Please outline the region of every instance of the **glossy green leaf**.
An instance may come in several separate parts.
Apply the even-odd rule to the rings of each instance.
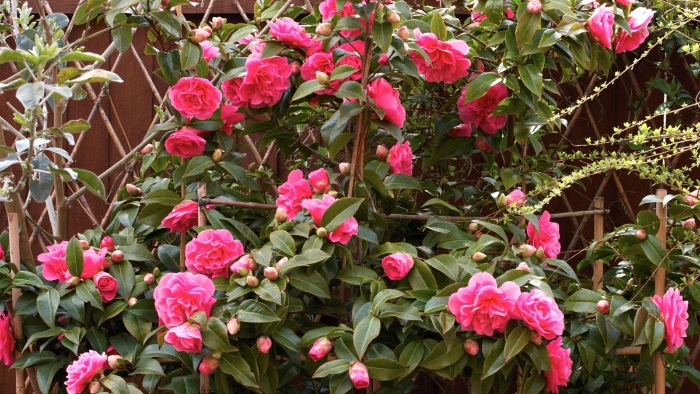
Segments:
[[[358,356],[362,357],[370,344],[380,333],[381,323],[379,319],[373,316],[367,316],[358,323],[354,331],[353,338],[353,344]]]

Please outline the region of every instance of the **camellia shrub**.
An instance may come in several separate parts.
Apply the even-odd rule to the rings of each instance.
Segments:
[[[547,200],[544,193],[571,167],[559,166],[541,139],[566,127],[567,110],[559,109],[559,85],[588,73],[609,73],[618,54],[644,49],[657,11],[634,2],[480,1],[463,6],[450,3],[412,6],[403,1],[326,1],[307,7],[263,0],[256,2],[253,21],[233,24],[216,17],[196,27],[175,10],[185,1],[140,1],[80,2],[71,24],[106,23],[118,51],[127,51],[136,29],[148,29],[147,55],[156,56],[159,67],[155,74],[170,85],[157,121],[133,156],[138,179],[121,191],[107,226],[62,239],[19,270],[0,255],[0,293],[6,301],[12,289],[21,289],[19,300],[0,314],[0,361],[27,371],[38,392],[217,392],[347,392],[355,388],[386,392],[414,391],[424,375],[444,386],[461,379],[475,392],[610,392],[645,390],[653,384],[650,359],[661,351],[667,367],[667,385],[678,386],[682,376],[700,384],[700,373],[688,364],[684,338],[698,331],[694,316],[699,304],[694,223],[697,199],[668,198],[668,248],[655,236],[662,223],[652,211],[641,212],[636,223],[621,227],[590,248],[580,268],[599,259],[611,264],[599,289],[560,258],[559,226],[548,211],[534,214]],[[12,47],[1,48],[0,60],[36,77],[56,68],[71,76],[49,82],[28,79],[2,86],[14,90],[26,110],[15,115],[30,144],[14,143],[1,167],[24,171],[13,192],[37,188],[35,157],[45,159],[43,170],[67,182],[77,178],[91,191],[104,195],[104,188],[94,173],[70,169],[48,157],[66,152],[38,138],[69,139],[73,130],[37,127],[48,100],[75,99],[81,83],[121,81],[115,74],[63,67],[70,61],[99,61],[104,59],[57,42],[47,46],[42,34],[59,38],[65,27],[56,16],[51,32],[28,16]],[[662,35],[683,28],[699,14],[691,9],[658,26]],[[668,292],[657,296],[648,278],[660,267],[669,269]],[[275,173],[266,162],[273,153],[284,159],[285,174]],[[21,317],[24,338],[14,338],[9,326],[13,315]],[[635,355],[615,354],[618,347],[639,347]]]

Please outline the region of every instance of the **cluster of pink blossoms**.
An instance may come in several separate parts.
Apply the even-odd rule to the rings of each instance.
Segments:
[[[551,221],[550,218],[550,214],[548,211],[544,211],[538,222],[539,228],[539,232],[532,223],[528,223],[526,231],[528,236],[528,244],[536,248],[542,248],[544,252],[544,256],[548,258],[556,258],[561,250],[561,245],[559,242],[560,235],[559,230],[559,224]]]
[[[627,19],[631,34],[620,28],[614,36],[615,27],[614,22],[615,15],[612,7],[602,5],[595,9],[586,23],[591,38],[605,48],[610,49],[614,46],[614,50],[616,54],[637,49],[646,39],[649,34],[648,26],[654,15],[654,11],[641,7],[635,9],[630,12]],[[617,1],[623,5],[629,5],[633,2],[632,1]]]

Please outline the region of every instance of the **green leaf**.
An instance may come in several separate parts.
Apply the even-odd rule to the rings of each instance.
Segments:
[[[102,325],[103,322],[121,314],[127,307],[129,305],[125,301],[121,300],[115,300],[109,304],[104,310],[104,311],[101,315],[97,326]]]
[[[133,41],[133,35],[132,31],[130,27],[121,27],[112,30],[112,39],[117,49],[120,53],[124,53],[129,50],[130,45]]]
[[[195,68],[197,64],[202,57],[202,49],[200,45],[196,44],[189,40],[185,40],[181,50],[180,59],[180,65],[183,70],[187,70]]]
[[[127,261],[123,261],[122,263],[116,264],[112,264],[109,269],[109,273],[118,281],[118,292],[126,301],[130,297],[135,284],[135,272],[131,264]]]
[[[384,185],[387,190],[404,189],[423,190],[423,188],[418,181],[414,178],[408,175],[400,173],[389,175],[384,181]]]
[[[180,38],[181,34],[182,24],[182,20],[175,16],[173,12],[169,10],[161,11],[151,12],[150,15],[158,22],[158,26],[164,31],[170,35],[176,38]]]
[[[517,23],[515,33],[517,46],[520,47],[530,42],[541,25],[541,13],[539,12],[533,14],[526,10],[528,2],[521,2],[517,12]]]
[[[373,309],[375,311],[377,311],[379,307],[388,301],[394,299],[399,298],[405,295],[405,293],[399,290],[393,289],[384,289],[377,294],[372,301]]]
[[[335,68],[332,72],[330,76],[330,81],[341,80],[346,78],[357,72],[357,69],[347,64],[343,64]],[[350,80],[345,82],[351,82]],[[359,83],[355,82],[356,83],[359,85]]]
[[[504,355],[505,343],[504,338],[501,338],[495,342],[485,359],[481,379],[484,379],[494,374],[504,367],[506,363]]]
[[[77,180],[84,184],[88,191],[104,200],[106,197],[105,189],[104,185],[97,175],[92,172],[88,170],[76,168],[71,168],[77,175]]]
[[[36,376],[39,387],[38,387],[42,394],[46,394],[51,392],[51,387],[53,383],[53,379],[58,371],[64,368],[66,364],[65,360],[61,360],[61,362],[54,362],[40,365],[36,371]]]
[[[335,201],[324,213],[321,222],[321,226],[326,228],[326,230],[330,232],[335,230],[343,223],[355,214],[364,200],[360,198],[342,198]]]
[[[128,310],[123,314],[123,322],[125,327],[129,333],[141,343],[143,344],[146,340],[151,330],[152,326],[151,322]]]
[[[654,318],[648,320],[645,326],[645,332],[646,336],[650,339],[649,346],[649,354],[651,354],[657,350],[661,344],[664,339],[665,331],[665,327],[663,322],[658,320]]]
[[[109,389],[111,393],[116,394],[129,394],[129,390],[127,386],[126,381],[115,373],[113,373],[108,376],[100,380],[100,384],[102,384],[105,388]]]
[[[433,347],[429,354],[425,358],[420,365],[422,367],[429,370],[440,370],[456,363],[465,353],[463,346],[460,344],[453,346],[448,349],[446,341],[442,341]]]
[[[165,376],[165,374],[160,363],[156,360],[151,358],[145,358],[141,357],[135,367],[135,370],[128,374],[131,376],[138,375],[150,375]]]
[[[518,67],[519,77],[520,75],[521,80],[527,89],[531,91],[534,95],[539,96],[542,94],[543,81],[542,80],[542,74],[540,70],[536,65],[530,64],[526,64]]]
[[[593,291],[586,289],[581,289],[567,298],[564,304],[565,309],[572,312],[587,313],[596,313],[596,303],[602,299],[601,295]]]
[[[406,375],[411,373],[420,363],[425,353],[425,346],[419,341],[414,341],[407,344],[404,347],[399,357],[399,362],[403,365],[407,366]]]
[[[431,20],[431,32],[437,36],[438,40],[445,41],[447,40],[447,30],[446,25],[442,16],[438,11],[434,11]]]
[[[230,352],[224,354],[220,360],[219,367],[225,374],[233,376],[234,379],[242,385],[253,390],[259,389],[259,386],[256,382],[255,374],[254,376],[249,365],[238,352]]]
[[[487,16],[486,20],[482,22],[482,25],[485,21],[488,24],[499,25],[503,18],[504,11],[504,7],[503,0],[486,0],[484,8],[484,12]]]
[[[509,333],[506,340],[504,351],[504,356],[505,362],[509,362],[511,360],[524,349],[527,344],[530,343],[531,331],[527,328],[522,326],[518,326]]]
[[[309,266],[326,260],[331,256],[323,251],[319,249],[310,249],[305,251],[300,254],[293,257],[286,262],[281,267],[279,271],[280,275],[283,275],[298,267]]]
[[[487,92],[489,88],[501,82],[502,82],[502,78],[499,74],[493,73],[483,73],[475,77],[469,84],[465,96],[464,102],[465,104],[481,97]]]
[[[116,74],[110,71],[105,70],[101,69],[94,69],[88,71],[84,73],[80,76],[69,81],[66,82],[70,84],[81,83],[108,82],[115,82],[120,83],[124,81]]]
[[[76,293],[80,299],[85,302],[89,303],[98,309],[103,310],[102,299],[98,289],[96,288],[94,283],[90,280],[80,282],[76,288]]]
[[[309,272],[311,273],[299,272],[302,270],[298,270],[288,275],[290,285],[300,290],[311,294],[321,298],[330,298],[330,291],[326,279],[319,273],[315,271]]]
[[[246,300],[238,307],[237,317],[241,322],[258,323],[267,323],[280,321],[280,318],[266,305],[253,300]]]
[[[52,288],[48,288],[47,291],[40,293],[37,299],[37,309],[42,320],[50,327],[55,327],[55,320],[56,312],[58,308],[60,301],[60,296],[58,291]]]
[[[656,266],[662,266],[668,269],[668,257],[667,253],[660,240],[656,237],[652,235],[647,235],[646,237],[640,244],[645,256]]]
[[[364,100],[365,98],[364,92],[361,86],[358,82],[354,81],[345,81],[334,95],[339,98],[352,98],[360,100]]]
[[[206,327],[202,331],[202,340],[204,345],[216,352],[230,352],[233,348],[229,342],[227,329],[224,323],[216,317],[213,317],[208,319]]]
[[[381,323],[379,319],[370,315],[360,321],[355,328],[353,335],[353,344],[358,356],[362,358],[370,343],[379,335],[381,327]]]
[[[98,62],[102,63],[106,61],[101,55],[94,53],[77,51],[73,51],[66,54],[61,57],[59,61],[62,62],[76,61],[89,62]]]
[[[72,238],[69,242],[66,248],[66,263],[69,271],[73,276],[80,277],[83,271],[83,251],[79,241],[77,238]]]
[[[45,93],[45,86],[43,82],[35,82],[33,83],[27,83],[19,87],[16,92],[16,98],[21,102],[25,109],[30,110],[34,108],[44,99]]]
[[[393,28],[391,24],[382,20],[381,21],[376,18],[372,25],[372,37],[380,49],[382,53],[387,53],[391,45],[393,30]]]
[[[293,96],[291,101],[295,101],[305,97],[318,91],[325,89],[325,86],[321,84],[315,79],[304,82],[297,89]]]
[[[282,230],[278,230],[270,233],[270,240],[274,247],[287,256],[291,257],[295,255],[296,250],[296,246],[294,240],[290,234],[286,231]]]
[[[319,366],[313,374],[313,378],[316,379],[322,378],[331,375],[343,374],[347,374],[350,366],[350,362],[342,359],[328,361]]]
[[[29,287],[31,286],[41,288],[46,288],[42,280],[35,274],[31,272],[27,271],[19,271],[15,276],[12,281],[13,286],[22,287]]]
[[[368,360],[364,363],[368,370],[370,377],[373,379],[381,381],[391,381],[399,378],[403,376],[406,369],[406,367],[395,360],[388,358],[374,358]]]
[[[255,287],[253,290],[260,298],[266,301],[274,302],[278,305],[282,305],[282,294],[279,287],[276,282],[273,282],[267,279],[264,279],[259,286]]]

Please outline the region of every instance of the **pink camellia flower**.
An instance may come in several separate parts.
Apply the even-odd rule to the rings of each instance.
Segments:
[[[197,130],[189,126],[185,126],[168,136],[165,142],[165,146],[166,150],[169,154],[183,158],[188,158],[202,154],[204,150],[206,143],[205,139],[198,135]]]
[[[203,41],[199,44],[202,50],[202,56],[207,63],[214,59],[220,56],[220,51],[219,47],[214,45],[212,42],[207,40],[208,41]]]
[[[308,178],[311,185],[315,193],[324,193],[330,189],[330,182],[328,172],[323,168],[321,168],[316,170],[309,173]]]
[[[117,293],[118,287],[118,283],[116,279],[108,273],[101,271],[96,273],[92,279],[102,298],[103,302],[107,302],[112,301],[115,297]]]
[[[366,388],[370,385],[370,380],[367,367],[363,364],[359,362],[354,362],[350,367],[348,373],[351,380],[353,384],[356,389],[361,389]]]
[[[37,256],[37,260],[42,263],[42,274],[45,279],[50,281],[57,280],[62,283],[70,279],[72,275],[68,270],[66,260],[66,249],[68,245],[68,241],[63,241],[59,244],[54,244],[47,247],[47,252],[42,253]]]
[[[621,5],[624,6],[628,6],[635,3],[635,0],[616,0],[616,3]]]
[[[329,339],[325,337],[321,337],[315,341],[309,352],[309,357],[314,361],[318,361],[323,358],[329,354],[333,347],[333,346]]]
[[[210,81],[206,79],[197,77],[186,77],[180,79],[175,85],[170,88],[168,95],[173,106],[181,115],[187,118],[196,118],[204,120],[210,118],[215,111],[219,108],[222,97],[221,91],[212,85]]]
[[[212,355],[206,355],[201,362],[198,369],[201,373],[206,375],[210,375],[216,371],[219,367],[219,359],[212,357]]]
[[[213,296],[215,289],[214,284],[211,279],[203,275],[186,272],[179,273],[169,273],[163,276],[154,291],[153,297],[155,302],[155,308],[160,320],[166,327],[171,328],[186,322],[188,318],[198,312],[204,312],[208,318],[210,315],[212,306],[216,300]]]
[[[414,265],[413,257],[407,253],[397,252],[398,253],[393,253],[383,258],[381,263],[388,278],[392,280],[401,280],[407,275]]]
[[[687,204],[692,207],[700,202],[700,197],[699,199],[700,191],[698,190],[695,191],[690,193],[691,194],[685,195],[683,197],[683,201]]]
[[[534,289],[529,292],[520,293],[514,312],[524,323],[529,328],[536,331],[540,335],[546,339],[551,340],[558,336],[562,335],[564,328],[564,316],[555,301],[545,293],[538,289]]]
[[[258,337],[256,341],[256,345],[259,351],[264,354],[268,353],[271,348],[272,344],[271,340],[268,336],[264,335],[259,337]]]
[[[245,77],[231,79],[223,82],[221,86],[224,93],[228,99],[233,104],[240,107],[245,107],[260,108],[276,104],[290,85],[290,77],[292,73],[292,67],[284,57],[274,56],[263,59],[250,56],[245,63],[246,73]]]
[[[198,203],[192,200],[185,200],[174,207],[170,213],[163,219],[161,223],[163,227],[168,229],[172,232],[185,232],[192,228],[197,224],[198,210]]]
[[[519,189],[513,189],[506,197],[506,203],[507,205],[511,205],[515,204],[515,206],[519,207],[523,205],[526,201],[526,197],[524,193]]]
[[[688,302],[683,299],[678,289],[673,288],[669,288],[663,297],[655,294],[651,301],[658,307],[665,327],[665,339],[667,343],[667,350],[672,353],[683,345],[683,339],[687,336],[686,332],[689,326],[688,320],[689,316],[688,311]]]
[[[220,130],[227,134],[231,135],[233,128],[235,124],[239,123],[245,119],[245,115],[238,112],[239,107],[225,103],[221,108],[221,119],[223,124]]]
[[[418,68],[419,72],[425,76],[425,80],[429,82],[442,82],[450,84],[453,83],[467,75],[471,62],[466,56],[469,51],[468,45],[463,40],[456,40],[440,41],[435,34],[431,33],[422,34],[418,28],[413,30],[416,38],[416,44],[423,49],[430,59],[430,64],[419,54],[413,50],[409,55]]]
[[[642,6],[631,11],[627,19],[632,35],[630,35],[621,28],[615,37],[614,45],[616,54],[637,49],[645,40],[649,34],[648,26],[654,16],[655,12]]]
[[[238,240],[234,239],[232,235],[228,230],[222,229],[209,229],[201,232],[193,239],[187,243],[185,254],[186,258],[185,262],[187,269],[196,274],[203,274],[211,278],[222,277],[228,278],[230,275],[229,266],[235,258],[240,257],[244,252],[243,244]]]
[[[67,375],[67,379],[65,383],[68,394],[79,394],[84,391],[92,380],[99,377],[104,371],[108,356],[104,353],[98,353],[92,349],[87,352],[83,353],[70,365],[66,369]]]
[[[106,260],[107,249],[102,249],[98,251],[91,248],[83,251],[83,270],[80,276],[83,279],[89,279],[93,277],[96,273],[102,270]]]
[[[402,144],[398,141],[389,151],[387,160],[390,165],[391,171],[393,173],[402,173],[411,176],[413,167],[412,163],[413,155],[410,145],[410,142],[406,141]]]
[[[550,215],[548,211],[544,211],[539,220],[539,232],[537,231],[532,223],[528,223],[526,231],[528,235],[528,243],[536,248],[542,248],[546,258],[556,258],[561,250],[561,246],[559,242],[560,237],[558,224],[550,221]]]
[[[573,361],[570,357],[571,350],[562,347],[562,338],[558,337],[553,341],[549,342],[546,347],[549,355],[550,365],[550,371],[545,371],[546,389],[549,392],[557,394],[559,393],[559,386],[567,386],[572,370]]]
[[[521,292],[519,287],[513,282],[507,281],[498,289],[496,279],[490,274],[483,271],[474,275],[468,282],[468,286],[461,288],[448,298],[448,306],[451,313],[455,315],[456,321],[460,323],[463,331],[473,331],[481,335],[493,336],[494,331],[503,332],[508,321],[515,317],[514,308]]]
[[[337,199],[327,194],[324,194],[321,199],[307,199],[302,202],[302,207],[307,210],[317,226],[321,226],[321,221],[324,213]],[[333,242],[337,242],[344,245],[348,243],[353,235],[358,235],[358,225],[357,221],[354,217],[350,217],[334,230],[328,233],[328,239]]]
[[[204,28],[200,28],[192,29],[190,40],[195,43],[199,43],[207,39],[211,36],[212,32],[212,30],[208,27]]]
[[[448,131],[447,135],[454,137],[470,137],[472,134],[472,129],[471,124],[467,124],[463,123],[459,125]]]
[[[362,58],[365,52],[365,41],[353,41],[339,46],[337,49],[343,51],[347,52],[347,55],[338,60],[338,66],[345,65],[349,65],[357,70],[347,79],[358,80],[362,77]]]
[[[252,257],[247,254],[242,256],[235,262],[230,266],[231,273],[239,274],[239,270],[242,268],[252,272],[253,261]]]
[[[321,52],[316,52],[308,57],[300,69],[300,74],[305,81],[314,80],[316,79],[316,72],[322,72],[328,75],[331,75],[335,68],[335,64],[333,60],[333,56],[331,53]],[[318,94],[334,94],[345,80],[336,80],[328,82],[330,87],[316,92]]]
[[[614,22],[614,14],[611,7],[601,6],[594,10],[590,18],[586,21],[586,25],[589,31],[589,33],[592,39],[597,42],[603,47],[607,49],[611,49],[611,39],[613,34]]]
[[[5,253],[2,247],[2,245],[0,245],[0,260],[5,260]]]
[[[6,365],[11,365],[14,359],[13,355],[15,348],[15,341],[11,325],[12,317],[11,312],[7,311],[4,313],[0,313],[0,360]]]
[[[199,353],[202,349],[202,336],[199,327],[189,323],[185,323],[169,329],[164,338],[165,342],[171,344],[178,351],[190,353]]]
[[[338,15],[338,9],[335,0],[325,0],[319,4],[319,10],[322,16],[322,21],[327,22],[333,18],[333,16]],[[348,1],[344,5],[340,12],[340,17],[353,16],[357,14],[353,7],[353,3]],[[344,30],[340,32],[345,37],[355,37],[362,34],[362,29],[356,29],[352,30]],[[364,27],[365,23],[364,20],[360,20]]]
[[[499,129],[504,126],[507,120],[507,116],[503,115],[499,116],[493,116],[491,115],[501,101],[508,97],[508,91],[505,85],[501,84],[497,84],[489,88],[487,92],[481,97],[466,103],[464,101],[468,87],[468,85],[464,87],[457,104],[460,118],[463,123],[472,125],[481,128],[486,134],[494,134]]]
[[[302,201],[313,196],[308,180],[304,179],[302,171],[298,169],[293,171],[289,174],[286,182],[279,186],[278,191],[278,197],[276,201],[276,206],[285,211],[287,216],[291,221],[302,209]]]
[[[279,18],[268,23],[270,34],[281,42],[292,48],[305,48],[309,46],[312,37],[304,30],[305,29],[292,19],[288,17]]]
[[[403,127],[406,115],[405,109],[401,104],[399,97],[399,91],[392,86],[389,82],[382,78],[379,78],[372,81],[367,87],[367,96],[374,102],[375,106],[384,111],[383,119],[399,127],[399,128]]]

